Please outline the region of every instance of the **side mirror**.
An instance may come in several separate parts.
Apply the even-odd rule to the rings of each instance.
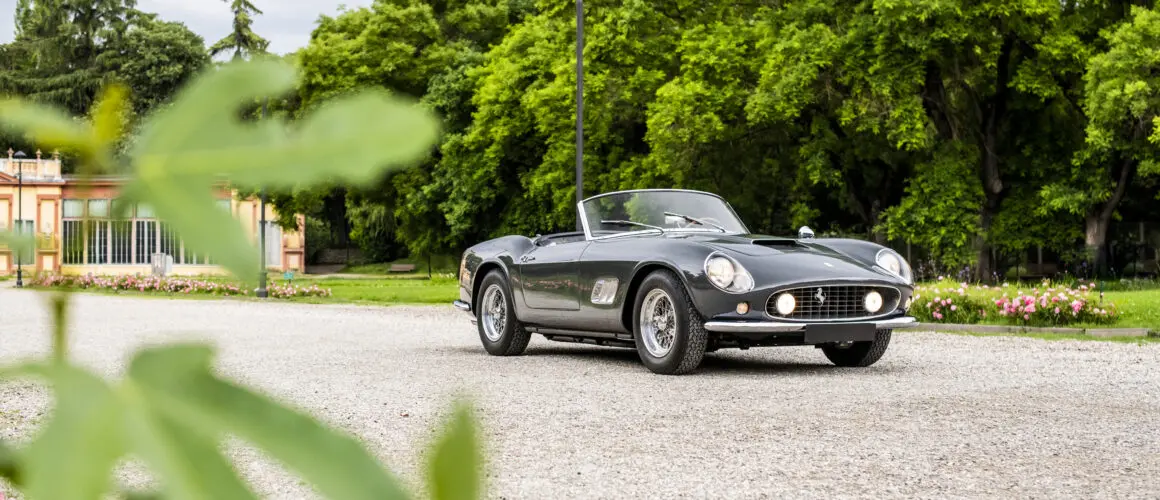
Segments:
[[[814,231],[807,226],[802,226],[798,232],[798,239],[814,239]]]

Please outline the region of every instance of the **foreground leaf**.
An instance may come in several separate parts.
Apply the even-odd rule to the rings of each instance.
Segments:
[[[0,246],[6,246],[15,254],[18,252],[25,254],[30,254],[34,251],[35,245],[35,241],[33,235],[24,235],[11,231],[0,231]]]
[[[43,146],[73,149],[85,152],[91,152],[96,148],[92,135],[87,127],[71,119],[55,107],[42,105],[22,100],[0,100],[0,124],[15,130],[22,131],[35,142]]]
[[[56,404],[51,418],[40,435],[22,454],[23,491],[32,499],[99,499],[108,491],[111,472],[117,461],[124,453],[121,425],[122,414],[119,400],[104,380],[76,368],[57,364],[49,366],[36,366],[28,368],[25,372],[45,378],[53,385]]]
[[[320,493],[331,498],[346,499],[398,499],[407,497],[396,480],[354,439],[327,428],[311,418],[281,406],[267,398],[213,377],[210,366],[212,355],[208,348],[197,346],[178,346],[141,351],[132,361],[129,372],[134,384],[147,389],[149,398],[157,402],[169,417],[204,434],[232,433],[260,447],[313,484]]]
[[[128,413],[127,424],[129,439],[133,449],[158,475],[162,482],[166,497],[178,500],[218,499],[225,500],[256,498],[218,449],[216,436],[206,436],[181,427],[152,406],[166,404],[140,393],[136,399],[137,406]]]
[[[434,453],[428,466],[428,479],[432,497],[436,500],[477,500],[480,494],[480,469],[482,461],[476,435],[476,426],[470,406],[460,404],[456,409],[447,427],[435,445]]]
[[[429,112],[407,101],[376,92],[369,92],[328,103],[307,118],[293,135],[266,131],[271,135],[249,130],[237,123],[231,124],[237,136],[253,131],[255,144],[235,147],[223,146],[211,149],[169,152],[164,161],[173,176],[193,175],[201,177],[221,175],[242,186],[290,187],[324,181],[363,184],[379,179],[386,168],[408,166],[420,160],[429,153],[438,133],[438,122]]]
[[[15,451],[7,445],[4,441],[0,440],[0,478],[5,479],[14,485],[19,486],[23,483],[23,477],[20,471],[17,457]]]

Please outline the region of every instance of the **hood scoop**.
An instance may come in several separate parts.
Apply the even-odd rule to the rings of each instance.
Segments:
[[[766,247],[781,248],[793,248],[802,246],[796,239],[786,238],[763,238],[759,239],[755,239],[751,240],[752,244]]]

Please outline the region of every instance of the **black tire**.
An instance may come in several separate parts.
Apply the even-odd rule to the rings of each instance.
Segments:
[[[891,340],[892,330],[877,330],[874,341],[855,342],[846,347],[835,345],[822,346],[822,351],[829,360],[837,366],[846,367],[868,367],[877,362],[884,354]]]
[[[489,354],[500,356],[511,356],[523,354],[530,340],[531,332],[527,331],[515,316],[511,289],[506,276],[500,270],[494,270],[485,276],[479,289],[479,295],[475,304],[478,334],[485,349]],[[494,287],[502,294],[502,304],[505,319],[497,329],[492,322],[493,329],[491,332],[485,325],[485,310],[489,305],[484,301],[490,298],[489,293]],[[494,338],[488,338],[490,332]]]
[[[633,332],[638,354],[644,365],[655,374],[684,374],[694,370],[700,365],[706,351],[708,333],[704,328],[704,320],[697,311],[683,284],[676,275],[667,270],[658,270],[645,277],[639,288],[635,300],[633,314]],[[669,298],[675,318],[673,323],[671,345],[667,353],[661,356],[653,355],[646,346],[643,336],[640,318],[645,299],[654,290],[661,290]]]

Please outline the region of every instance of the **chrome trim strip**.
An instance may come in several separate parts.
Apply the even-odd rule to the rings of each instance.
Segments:
[[[470,313],[471,311],[471,305],[461,300],[456,300],[452,303],[454,307],[462,311]]]
[[[823,326],[837,324],[856,324],[868,322],[822,323],[796,323],[774,322],[710,321],[703,324],[706,330],[722,333],[784,333],[801,331],[811,325]],[[918,320],[908,316],[877,321],[873,322],[876,329],[904,329],[919,326]]]
[[[783,288],[771,293],[766,300],[763,308],[765,316],[772,319],[786,322],[815,323],[835,323],[858,322],[884,317],[895,313],[902,305],[902,295],[901,291],[898,287],[890,285],[867,282],[861,279],[839,279],[826,280],[829,281],[850,281],[856,285],[837,285],[821,284],[806,286],[795,286]],[[898,303],[891,309],[881,314],[868,316],[844,318],[836,318],[832,321],[816,320],[797,320],[789,318],[778,317],[769,313],[768,305],[774,297],[789,290],[808,288],[834,286],[855,286],[857,285],[886,288],[895,290],[898,295]]]

